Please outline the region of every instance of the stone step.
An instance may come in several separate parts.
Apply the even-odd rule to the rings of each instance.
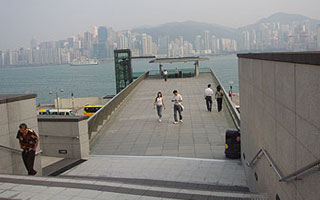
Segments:
[[[189,188],[185,189],[165,186],[166,187],[161,186],[160,183],[151,185],[152,186],[137,184],[129,184],[117,183],[104,179],[103,181],[99,180],[89,180],[89,178],[61,177],[34,177],[26,176],[4,175],[0,175],[0,198],[21,199],[101,199],[152,199],[156,200],[165,199],[186,199],[195,200],[199,199],[216,200],[249,200],[253,199],[258,200],[266,200],[267,198],[263,195],[257,194],[253,194],[246,192],[243,193],[238,191],[233,192],[232,190],[227,192],[203,190],[190,187],[195,185],[188,185]],[[106,198],[114,195],[118,196],[115,198]],[[154,184],[158,181],[154,180]]]
[[[105,182],[120,183],[124,184],[135,185],[155,187],[169,188],[194,190],[205,191],[229,192],[251,193],[250,192],[248,187],[238,186],[223,185],[211,184],[196,183],[188,182],[170,181],[160,180],[147,179],[135,178],[127,178],[115,177],[93,176],[87,176],[65,175],[61,175],[58,177],[69,179],[71,179],[76,180],[74,179],[83,180],[89,180]]]
[[[57,176],[66,171],[86,161],[87,160],[81,159],[73,159],[65,158],[61,160],[45,167],[42,170],[42,175],[45,176]]]

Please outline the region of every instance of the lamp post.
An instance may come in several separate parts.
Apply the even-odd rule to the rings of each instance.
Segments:
[[[58,92],[60,91],[56,91],[55,94],[56,94],[57,104],[57,108],[59,114],[59,99]],[[65,91],[62,89],[60,89],[61,94],[63,92]],[[51,95],[54,93],[51,91],[48,93]]]

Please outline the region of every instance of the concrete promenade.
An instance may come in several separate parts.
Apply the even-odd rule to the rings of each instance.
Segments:
[[[111,120],[102,128],[98,136],[91,147],[91,155],[123,155],[146,156],[172,156],[196,158],[224,159],[225,133],[226,129],[234,129],[235,127],[229,114],[225,106],[222,112],[218,113],[216,107],[216,103],[214,100],[212,112],[207,112],[203,93],[208,83],[214,84],[210,73],[202,73],[199,77],[187,78],[170,79],[166,82],[162,79],[154,79],[148,78],[134,91],[117,112],[113,115]],[[173,104],[171,100],[173,96],[172,92],[175,88],[182,95],[185,108],[183,112],[183,123],[173,124]],[[163,111],[163,118],[161,124],[157,120],[156,110],[153,109],[153,103],[158,91],[162,91],[167,109]]]

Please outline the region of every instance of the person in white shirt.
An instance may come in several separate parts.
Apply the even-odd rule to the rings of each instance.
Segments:
[[[206,101],[207,110],[210,112],[212,111],[212,97],[214,93],[212,89],[212,88],[211,84],[208,84],[208,88],[205,89],[204,93],[204,97]]]
[[[177,124],[178,123],[177,112],[179,113],[179,118],[181,123],[183,122],[182,119],[182,107],[181,103],[183,100],[182,101],[182,96],[179,94],[178,94],[177,90],[174,90],[173,92],[174,96],[172,100],[173,103],[174,101],[174,124]]]
[[[167,81],[168,76],[168,72],[169,71],[165,70],[164,69],[163,74],[165,82]]]
[[[162,108],[166,109],[165,108],[164,99],[163,100],[162,93],[160,92],[158,92],[154,102],[154,109],[157,108],[157,113],[159,118],[158,121],[161,122],[162,114]]]

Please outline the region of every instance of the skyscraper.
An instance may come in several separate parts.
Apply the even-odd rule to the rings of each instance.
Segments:
[[[204,50],[210,50],[210,32],[209,31],[205,31],[204,34]]]
[[[119,37],[119,49],[128,49],[128,45],[129,47],[128,43],[128,39],[122,32]]]
[[[34,38],[33,37],[30,43],[31,50],[32,49],[33,49],[37,47],[37,40]]]
[[[101,43],[99,44],[106,43],[108,38],[108,34],[107,27],[103,26],[100,26],[98,29],[98,42]]]
[[[151,36],[146,34],[142,34],[142,52],[144,56],[148,55],[152,55],[153,51],[153,47],[152,38]]]
[[[201,48],[201,35],[197,35],[195,39],[195,40],[194,44],[196,53],[200,54]]]
[[[98,35],[98,31],[97,26],[94,26],[93,28],[93,32],[92,35],[93,33],[93,38],[96,38]]]
[[[317,31],[317,47],[319,51],[320,49],[320,24],[318,24]]]
[[[248,31],[243,31],[242,34],[242,43],[243,41],[242,46],[243,50],[250,50],[250,39],[249,35],[250,36]]]
[[[91,49],[93,41],[93,34],[89,32],[85,32],[84,34],[82,48],[89,50]]]
[[[0,67],[3,67],[4,65],[4,52],[0,51]]]

